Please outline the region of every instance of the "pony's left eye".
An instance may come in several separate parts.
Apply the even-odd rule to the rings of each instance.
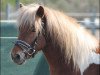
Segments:
[[[34,26],[32,28],[32,32],[36,32],[36,30]]]

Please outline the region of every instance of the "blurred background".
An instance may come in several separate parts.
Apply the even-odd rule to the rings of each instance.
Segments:
[[[1,0],[0,8],[1,8],[0,14],[1,18],[0,23],[1,36],[0,37],[1,41],[0,45],[1,69],[1,75],[49,75],[49,70],[48,65],[42,52],[39,52],[35,57],[35,58],[30,60],[23,65],[19,66],[13,63],[10,56],[10,53],[13,46],[13,43],[11,43],[17,39],[18,32],[18,28],[16,24],[16,16],[15,14],[19,7],[19,3],[23,3],[25,5],[33,3],[37,3],[42,4],[51,8],[62,11],[67,15],[72,17],[76,19],[83,27],[87,29],[98,39],[99,39],[100,22],[99,20],[100,16],[99,9],[99,0]]]
[[[15,14],[17,10],[19,7],[19,3],[22,3],[26,5],[32,3],[37,3],[45,5],[43,6],[48,6],[48,7],[56,9],[62,11],[68,15],[72,17],[77,19],[79,23],[80,23],[86,27],[86,28],[90,29],[91,26],[92,30],[92,33],[97,36],[98,39],[98,35],[96,34],[94,29],[98,29],[99,25],[99,19],[100,15],[99,10],[99,0],[1,0],[1,10],[0,15],[1,13],[1,19],[4,20],[14,20],[16,19]]]
[[[48,6],[52,8],[58,9],[67,13],[68,13],[68,15],[79,17],[86,17],[97,16],[95,17],[99,16],[99,0],[1,0],[1,19],[13,19],[13,13],[17,10],[19,6],[18,6],[20,2],[24,4],[36,3],[40,3],[46,6]]]

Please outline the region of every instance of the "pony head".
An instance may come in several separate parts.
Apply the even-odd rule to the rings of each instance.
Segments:
[[[15,45],[13,49],[12,50],[11,55],[14,62],[18,64],[23,64],[21,63],[25,62],[25,60],[30,58],[34,56],[38,51],[44,48],[46,41],[45,43],[45,38],[43,34],[45,33],[41,31],[43,31],[44,21],[43,23],[44,15],[44,10],[43,6],[39,6],[29,7],[32,5],[26,6],[25,6],[22,4],[20,4],[20,8],[18,12],[18,17],[19,33],[18,39],[15,43]]]

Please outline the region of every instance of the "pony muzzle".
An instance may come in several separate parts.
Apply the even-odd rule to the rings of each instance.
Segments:
[[[12,55],[12,59],[16,64],[20,65],[24,63],[26,59],[25,56],[26,55],[22,52],[18,53],[14,55]]]

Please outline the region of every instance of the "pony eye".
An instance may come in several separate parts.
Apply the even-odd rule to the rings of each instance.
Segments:
[[[34,25],[32,28],[32,32],[36,32]]]

